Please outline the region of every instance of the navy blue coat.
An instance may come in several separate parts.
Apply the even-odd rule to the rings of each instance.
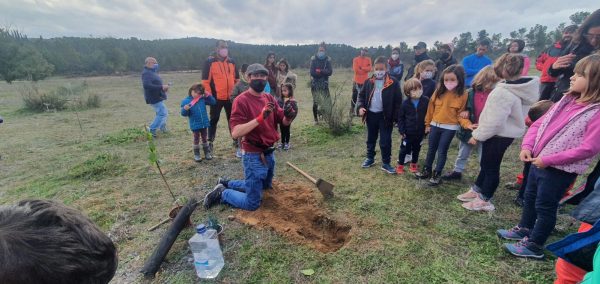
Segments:
[[[331,59],[328,55],[324,59],[320,59],[316,56],[311,56],[310,74],[312,78],[311,83],[311,87],[322,86],[328,86],[328,80],[332,73],[333,72],[331,63]],[[319,74],[315,69],[320,69],[321,71]]]
[[[196,131],[204,128],[208,128],[210,125],[209,121],[209,117],[206,110],[206,105],[216,105],[216,99],[212,96],[205,97],[198,100],[197,103],[188,110],[186,110],[182,107],[191,103],[194,97],[189,96],[182,100],[181,105],[181,115],[189,117],[189,126],[192,131]]]
[[[429,100],[426,96],[421,96],[418,103],[417,108],[415,108],[411,99],[408,99],[404,101],[398,115],[398,127],[400,135],[419,135],[423,136],[425,131],[425,127],[424,122],[428,107]]]
[[[163,83],[161,79],[157,73],[152,69],[144,67],[141,78],[142,78],[142,82],[144,93],[145,100],[147,104],[154,104],[167,99],[166,93],[163,90]]]

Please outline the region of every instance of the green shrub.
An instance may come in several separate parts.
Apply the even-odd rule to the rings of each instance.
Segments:
[[[342,99],[343,86],[346,84],[341,84],[329,94],[325,91],[317,92],[314,94],[314,98],[319,106],[319,114],[326,124],[330,131],[334,135],[341,135],[349,132],[352,126],[352,121],[353,117],[349,112],[350,107],[347,101]]]
[[[104,143],[109,144],[116,145],[128,143],[134,141],[143,141],[145,138],[145,133],[143,129],[137,128],[128,128],[122,130],[118,133],[106,135],[103,140]]]
[[[35,83],[23,86],[18,89],[18,91],[21,95],[26,109],[37,112],[50,111],[59,111],[67,109],[87,109],[100,107],[101,99],[99,95],[88,92],[88,86],[85,81],[80,84],[74,85],[68,84],[46,92],[40,90]]]
[[[75,166],[68,171],[69,176],[74,179],[90,179],[97,180],[102,178],[106,176],[113,176],[121,174],[125,171],[125,166],[119,162],[119,158],[116,154],[102,153],[80,164]]]

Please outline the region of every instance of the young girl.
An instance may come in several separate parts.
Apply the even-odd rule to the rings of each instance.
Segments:
[[[404,173],[404,165],[407,154],[411,154],[410,173],[418,173],[418,168],[417,164],[419,156],[421,145],[425,132],[424,122],[429,102],[428,98],[422,96],[423,91],[421,83],[417,78],[412,78],[404,83],[403,89],[404,93],[408,99],[404,101],[400,110],[398,118],[398,127],[402,140],[396,169],[396,173],[400,174]]]
[[[427,98],[431,98],[435,90],[436,86],[435,80],[433,79],[436,71],[435,62],[430,59],[419,62],[416,66],[414,78],[416,78],[420,80],[423,87],[423,95]]]
[[[507,53],[517,54],[522,56],[524,60],[524,65],[521,72],[521,76],[527,76],[530,68],[530,63],[531,65],[530,59],[526,54],[522,53],[525,46],[525,42],[520,39],[516,39],[511,41],[507,49]]]
[[[468,92],[466,111],[460,114],[462,118],[468,118],[473,124],[477,125],[480,116],[487,100],[488,96],[499,80],[492,66],[486,66],[477,73],[472,83],[472,87]],[[442,177],[445,180],[454,180],[462,178],[462,173],[465,169],[470,155],[473,148],[477,148],[479,160],[481,160],[481,142],[474,145],[469,144],[468,142],[471,137],[471,130],[462,128],[458,130],[456,137],[460,140],[458,154],[453,171],[449,172]]]
[[[465,89],[465,72],[462,66],[458,65],[451,65],[442,72],[437,88],[434,93],[429,102],[427,113],[425,119],[425,133],[429,133],[429,147],[425,164],[421,171],[415,174],[417,178],[422,179],[430,178],[429,183],[435,186],[441,182],[441,173],[444,167],[447,157],[447,152],[453,137],[461,125],[465,128],[472,127],[468,119],[464,119],[459,116],[460,112],[464,111],[468,95]],[[435,169],[432,174],[432,166],[437,153],[437,163]]]
[[[400,107],[402,102],[402,98],[398,81],[392,78],[387,72],[386,57],[380,56],[375,60],[373,74],[370,79],[366,80],[358,98],[357,106],[359,110],[359,114],[367,125],[367,157],[363,162],[361,166],[364,168],[369,168],[375,163],[374,159],[375,155],[375,146],[379,135],[379,143],[382,159],[382,164],[381,169],[389,174],[396,174],[395,168],[390,165],[391,157],[391,149],[392,141],[391,136],[394,124],[397,120]]]
[[[509,230],[501,230],[497,232],[499,237],[511,240],[520,240],[515,244],[504,244],[505,249],[513,255],[521,257],[544,258],[543,246],[555,226],[559,201],[568,187],[575,179],[577,175],[584,173],[593,159],[600,151],[600,83],[600,55],[596,54],[585,57],[576,64],[569,90],[559,102],[555,103],[547,113],[530,127],[522,142],[520,157],[522,161],[532,163],[529,174],[529,178],[526,189],[524,206],[521,219],[518,225]]]
[[[281,93],[283,102],[278,102],[283,109],[292,108],[297,114],[298,110],[296,101],[294,100],[293,93],[294,89],[292,83],[286,83],[281,86]],[[280,124],[281,138],[282,149],[286,151],[290,149],[290,143],[289,145],[290,137],[290,125],[286,126],[287,125]]]
[[[456,197],[461,201],[466,202],[462,205],[466,210],[479,211],[491,211],[495,209],[491,201],[500,181],[500,167],[503,155],[515,138],[521,137],[525,131],[525,117],[532,104],[536,102],[539,96],[539,77],[521,77],[521,71],[523,67],[523,58],[518,54],[506,53],[496,60],[493,67],[497,76],[505,80],[497,84],[489,96],[486,105],[481,114],[477,128],[473,132],[468,144],[475,145],[482,141],[482,153],[480,163],[480,170],[475,183],[468,191]]]
[[[189,120],[189,126],[193,133],[193,147],[194,159],[197,163],[201,161],[199,142],[201,135],[202,141],[202,145],[205,157],[208,160],[212,159],[212,155],[210,152],[209,146],[207,142],[207,130],[210,125],[209,122],[209,117],[206,110],[206,105],[216,105],[216,100],[212,95],[206,94],[202,83],[195,83],[188,89],[188,97],[182,100],[181,105],[181,116],[187,116]]]

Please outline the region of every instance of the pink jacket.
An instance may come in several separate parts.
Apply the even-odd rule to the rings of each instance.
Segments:
[[[557,103],[541,118],[532,124],[525,136],[522,143],[522,149],[532,151],[533,157],[541,157],[543,163],[547,166],[555,168],[572,173],[583,174],[593,159],[600,151],[600,109],[600,103],[592,104],[582,107],[575,111],[569,112],[570,107],[576,106],[575,99],[571,96],[566,95]]]

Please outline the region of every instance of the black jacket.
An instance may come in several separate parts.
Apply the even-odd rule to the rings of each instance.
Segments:
[[[553,69],[551,65],[548,70],[548,74],[553,77],[559,77],[555,85],[555,89],[552,95],[551,99],[554,103],[560,100],[565,92],[569,89],[570,85],[570,77],[572,77],[574,73],[574,68],[577,62],[592,53],[594,49],[588,42],[583,42],[578,44],[572,43],[562,50],[560,57],[572,53],[576,56],[571,65],[565,68],[557,69]]]
[[[428,98],[431,98],[435,90],[436,86],[436,81],[435,81],[432,79],[425,79],[421,81],[423,93],[423,97],[424,96]]]
[[[386,75],[382,92],[382,99],[384,119],[389,126],[393,126],[393,123],[397,121],[398,113],[400,110],[402,102],[402,96],[400,90],[399,83],[388,74]],[[366,80],[359,94],[357,104],[359,109],[364,108],[368,111],[374,94],[375,86],[375,80],[373,75],[372,77]],[[367,114],[362,118],[365,122]]]
[[[445,60],[441,59],[441,58],[436,61],[436,68],[437,70],[434,77],[434,80],[437,81],[439,80],[439,77],[443,71],[445,69],[449,66],[452,65],[457,64],[457,60],[451,55],[448,59]]]
[[[416,109],[411,99],[408,99],[403,102],[400,110],[398,114],[398,129],[400,134],[402,135],[406,134],[411,135],[419,135],[423,136],[425,131],[425,127],[424,122],[428,107],[429,101],[429,97],[421,96],[418,104]]]
[[[310,70],[310,74],[312,79],[311,84],[312,87],[323,85],[327,86],[329,77],[332,75],[333,69],[332,71],[331,59],[328,55],[324,59],[320,59],[316,56],[312,56],[311,59]],[[319,69],[322,71],[318,72],[315,70]]]
[[[413,77],[414,75],[414,70],[417,64],[425,60],[431,59],[427,53],[426,52],[419,55],[415,55],[415,61],[413,65],[408,69],[404,80],[405,81]]]

